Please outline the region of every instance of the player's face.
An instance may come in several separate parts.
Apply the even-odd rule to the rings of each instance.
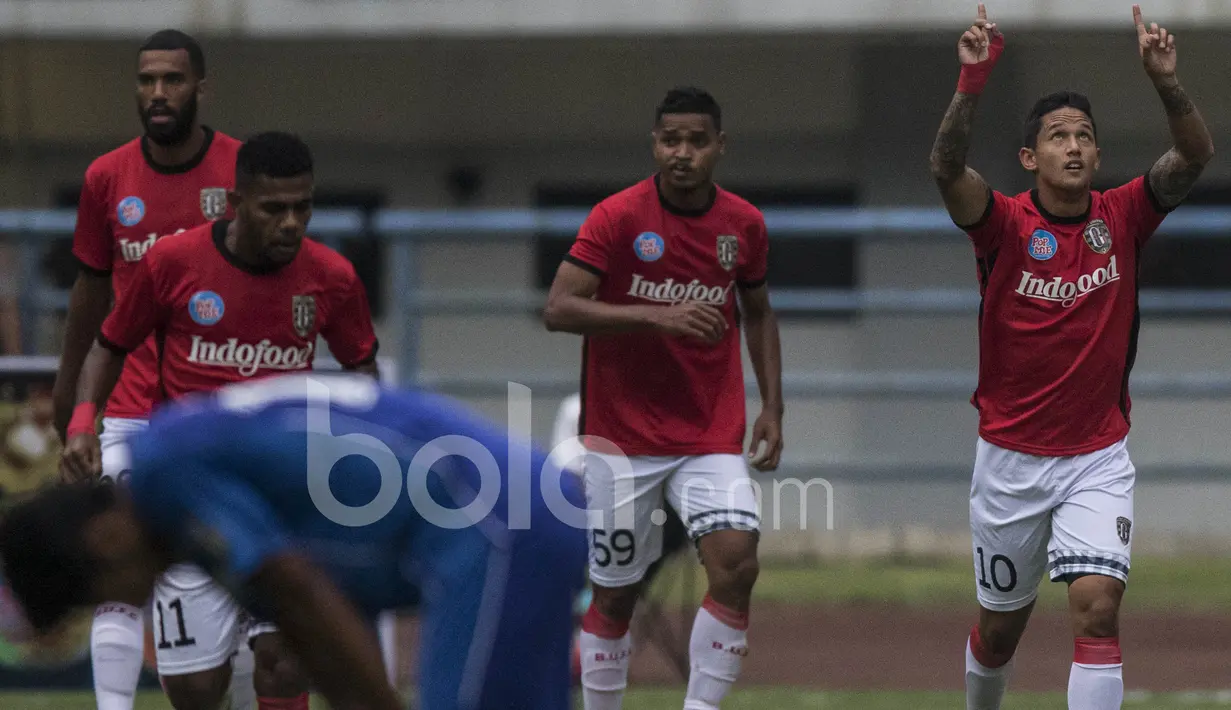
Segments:
[[[705,114],[664,114],[653,132],[654,142],[653,147],[654,157],[660,171],[662,181],[675,189],[693,190],[710,184],[717,163],[724,150],[725,136],[716,130],[712,117]]]
[[[1099,166],[1099,151],[1096,144],[1093,127],[1085,112],[1065,106],[1048,114],[1043,117],[1034,150],[1023,148],[1021,152],[1022,165],[1028,170],[1035,173],[1039,181],[1057,189],[1068,192],[1089,190],[1093,177]]]
[[[203,92],[204,81],[195,76],[186,50],[150,50],[139,54],[137,78],[137,101],[139,113],[146,136],[158,145],[178,145],[190,136],[196,121],[199,95]]]
[[[257,250],[268,263],[282,265],[292,261],[300,249],[312,214],[314,182],[312,174],[289,178],[274,178],[259,176],[239,194],[235,208],[246,226],[245,231],[258,242]]]

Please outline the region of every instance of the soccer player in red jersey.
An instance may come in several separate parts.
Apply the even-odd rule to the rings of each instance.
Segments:
[[[318,336],[323,336],[333,355],[345,368],[376,376],[376,341],[365,291],[351,264],[337,252],[304,236],[312,211],[313,169],[309,148],[290,134],[272,132],[256,135],[240,146],[235,167],[235,189],[226,195],[236,218],[213,221],[156,244],[137,267],[128,288],[120,294],[85,362],[62,466],[67,477],[78,479],[98,474],[100,466],[99,438],[94,434],[95,412],[109,396],[128,355],[155,333],[160,355],[160,380],[165,398],[214,389],[226,383],[313,367]],[[231,656],[236,650],[244,616],[234,600],[201,569],[183,564],[164,575],[154,590],[155,606],[166,616],[158,637],[167,647],[194,646],[210,651],[195,654],[190,669],[167,664],[171,673],[193,678],[182,687],[166,686],[175,707],[213,707],[226,692]],[[265,667],[276,666],[281,643],[273,633],[256,638],[258,700],[262,708],[307,709],[306,685],[290,665],[263,680]]]
[[[764,471],[776,469],[780,457],[782,406],[779,332],[766,287],[768,240],[763,217],[755,207],[713,183],[713,171],[724,149],[720,107],[707,92],[692,87],[672,89],[657,110],[652,139],[658,174],[599,203],[588,217],[552,284],[543,318],[548,330],[583,334],[582,411],[579,429],[586,449],[585,473],[590,522],[592,603],[584,618],[580,643],[585,710],[620,709],[632,650],[627,630],[647,570],[661,553],[664,494],[687,526],[707,571],[709,589],[694,625],[690,645],[692,671],[684,707],[688,710],[715,710],[737,678],[747,649],[746,635],[751,594],[757,576],[758,504],[742,451],[745,432],[745,393],[739,327],[742,320],[764,407],[753,428],[753,465]]]
[[[1125,446],[1130,423],[1129,375],[1135,356],[1139,323],[1137,274],[1141,250],[1167,214],[1182,202],[1214,153],[1210,132],[1176,77],[1175,37],[1156,25],[1146,26],[1136,5],[1133,9],[1141,60],[1162,101],[1174,144],[1144,175],[1103,193],[1090,189],[1100,158],[1090,103],[1084,96],[1066,91],[1041,98],[1028,115],[1019,162],[1036,177],[1036,188],[1011,198],[989,188],[981,176],[966,165],[974,107],[1005,41],[980,4],[976,20],[958,43],[961,77],[931,153],[931,168],[950,216],[973,241],[983,301],[979,321],[980,358],[978,387],[972,399],[980,419],[970,504],[977,597],[982,609],[966,648],[967,708],[999,709],[1017,645],[1027,624],[1045,568],[1054,582],[1067,582],[1075,641],[1068,691],[1069,707],[1096,710],[1120,708],[1123,695],[1118,611],[1129,573],[1135,470]]]
[[[54,387],[55,419],[62,438],[73,409],[79,374],[87,352],[111,306],[113,291],[122,296],[129,288],[140,261],[155,240],[225,215],[227,190],[232,187],[239,141],[201,124],[197,109],[206,87],[205,58],[200,46],[192,37],[172,29],[151,35],[138,49],[136,99],[144,135],[96,159],[87,169],[78,208],[73,251],[81,266],[71,294],[60,364]],[[90,646],[98,710],[131,710],[143,663],[145,635],[143,610],[116,603],[99,606],[93,621]],[[157,351],[151,338],[134,350],[104,411],[102,442],[102,476],[116,480],[129,466],[125,437],[143,426],[158,395]],[[192,653],[192,648],[180,648],[177,653]]]

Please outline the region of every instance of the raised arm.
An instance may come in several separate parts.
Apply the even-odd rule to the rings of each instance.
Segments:
[[[1177,60],[1174,35],[1152,22],[1147,29],[1139,5],[1133,5],[1133,12],[1138,38],[1138,49],[1146,72],[1157,90],[1164,107],[1174,145],[1152,166],[1148,177],[1151,190],[1163,209],[1173,209],[1183,201],[1213,156],[1214,148],[1210,133],[1201,115],[1180,84],[1176,72]]]
[[[1003,49],[1003,37],[994,24],[988,22],[984,5],[979,4],[977,19],[959,40],[958,53],[962,68],[958,87],[941,124],[930,157],[930,168],[951,218],[959,226],[968,226],[977,222],[986,210],[989,198],[989,188],[985,180],[966,164],[975,110],[979,97],[994,65]]]

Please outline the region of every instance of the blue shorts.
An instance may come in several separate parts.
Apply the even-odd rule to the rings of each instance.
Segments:
[[[571,710],[571,656],[574,626],[573,605],[584,584],[588,551],[584,531],[556,519],[546,509],[537,509],[529,530],[513,530],[507,540],[494,541],[477,527],[449,533],[448,553],[419,558],[437,561],[424,571],[422,590],[419,685],[416,710]],[[574,506],[584,507],[584,498],[578,489],[567,494]]]

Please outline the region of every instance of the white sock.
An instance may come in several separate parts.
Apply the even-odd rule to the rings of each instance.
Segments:
[[[96,609],[91,630],[91,654],[94,687],[99,710],[133,710],[135,695],[144,662],[145,627],[142,609],[119,603],[106,603]]]
[[[584,710],[620,710],[627,683],[632,646],[627,623],[618,623],[604,617],[592,606],[583,619],[579,642]]]
[[[257,698],[253,678],[255,666],[255,659],[254,654],[250,649],[246,638],[241,638],[236,655],[232,659],[232,672],[229,690],[230,704],[230,710],[257,710]]]
[[[997,667],[987,667],[977,659],[973,649],[976,643],[981,646],[976,626],[972,631],[966,646],[966,710],[999,710],[1004,696],[1013,665],[1012,658]]]
[[[748,616],[717,604],[708,595],[695,619],[690,641],[690,653],[691,669],[684,710],[718,710],[721,702],[739,676],[743,657],[748,654],[747,636]]]
[[[1120,710],[1124,694],[1121,655],[1117,638],[1077,638],[1075,642],[1074,661],[1071,668],[1068,690],[1068,706],[1082,710]]]

